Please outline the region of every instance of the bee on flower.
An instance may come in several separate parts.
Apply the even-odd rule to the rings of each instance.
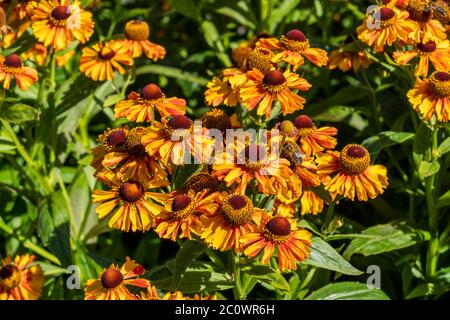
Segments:
[[[317,172],[321,178],[327,191],[334,197],[340,195],[353,201],[356,195],[357,201],[366,201],[369,199],[373,199],[384,192],[388,185],[387,169],[381,165],[372,165],[370,155],[366,148],[357,144],[349,144],[344,147],[341,152],[337,151],[327,151],[326,153],[318,154],[316,161],[318,165]]]
[[[132,293],[129,288],[133,287],[139,290],[150,288],[152,286],[148,280],[139,277],[145,273],[145,269],[139,264],[127,257],[126,256],[126,261],[120,268],[118,265],[112,264],[102,272],[99,275],[97,279],[91,279],[87,281],[85,289],[85,300],[139,300],[139,297]]]
[[[84,43],[90,39],[94,32],[94,24],[91,13],[82,9],[78,0],[73,1],[65,0],[41,0],[32,12],[31,18],[33,21],[32,26],[33,32],[38,41],[42,43],[46,46],[51,46],[58,50],[62,50],[66,48],[75,40]]]
[[[0,54],[0,83],[3,82],[3,89],[9,89],[13,79],[17,85],[20,89],[25,91],[29,89],[38,79],[38,75],[37,71],[33,68],[26,66],[24,66],[22,60],[19,55],[15,54],[11,54],[5,57]]]
[[[255,226],[253,230],[242,235],[241,242],[244,250],[244,254],[251,258],[257,258],[263,264],[267,265],[272,257],[276,253],[278,257],[278,267],[280,271],[289,271],[297,269],[297,262],[302,262],[309,256],[312,244],[311,237],[311,233],[303,229],[296,226],[296,221],[280,216],[273,217],[267,214],[262,217],[260,226]]]
[[[155,109],[158,111],[161,117],[165,117],[173,115],[184,115],[186,112],[186,101],[183,99],[175,97],[167,97],[158,85],[151,83],[143,88],[141,94],[134,91],[128,95],[126,100],[123,100],[116,104],[114,109],[116,118],[125,117],[127,120],[137,122],[152,122],[154,119],[154,113]]]
[[[108,223],[109,227],[127,232],[146,231],[150,230],[153,226],[155,217],[159,215],[163,210],[163,206],[157,203],[164,203],[169,198],[169,194],[159,193],[156,189],[167,185],[167,180],[156,180],[146,181],[132,180],[122,181],[117,178],[115,173],[109,170],[104,170],[97,175],[98,179],[109,187],[109,190],[93,190],[93,203],[99,203],[96,209],[99,219],[103,219],[111,215]]]
[[[408,91],[407,96],[414,110],[420,113],[421,117],[425,120],[429,120],[434,117],[441,122],[448,122],[450,118],[450,73],[442,71],[434,71],[429,78],[417,78],[414,87]]]
[[[431,5],[432,0],[409,0],[408,5],[406,9],[409,14],[409,20],[414,24],[414,28],[409,37],[416,43],[427,43],[430,41],[438,41],[442,40],[447,39],[446,30],[439,20],[434,19],[433,12],[433,8]]]
[[[80,60],[80,71],[95,81],[102,81],[115,79],[114,71],[118,71],[120,74],[124,74],[125,70],[122,65],[129,66],[134,65],[134,60],[130,55],[127,47],[123,46],[121,42],[115,40],[104,43],[99,43],[95,44],[91,47],[87,47],[83,48]]]
[[[32,264],[36,258],[35,256],[26,254],[24,255],[18,255],[13,258],[9,256],[2,260],[0,266],[0,300],[36,300],[41,297],[44,284],[44,276],[39,264]]]
[[[304,63],[304,57],[312,63],[320,67],[326,65],[328,60],[327,53],[325,50],[317,48],[311,48],[309,40],[303,32],[297,29],[293,29],[284,34],[280,39],[274,38],[261,38],[256,45],[269,50],[278,51],[271,60],[276,63],[282,61],[291,65],[294,71],[298,70]]]

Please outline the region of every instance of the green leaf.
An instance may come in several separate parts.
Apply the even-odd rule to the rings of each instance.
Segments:
[[[203,33],[203,35],[206,41],[211,48],[216,48],[216,43],[220,38],[219,33],[216,27],[211,21],[205,20],[201,23],[200,28]]]
[[[103,106],[105,107],[109,107],[114,105],[125,98],[125,97],[120,94],[113,94],[115,95],[111,95],[104,101]]]
[[[142,66],[136,69],[136,75],[151,74],[156,74],[187,81],[196,83],[202,86],[206,85],[209,81],[208,79],[186,72],[180,69],[166,66],[151,64],[153,65],[148,65]]]
[[[391,300],[382,290],[374,288],[370,288],[365,284],[357,282],[341,282],[339,283],[335,283],[329,284],[325,286],[314,292],[305,299],[307,300]]]
[[[205,245],[199,242],[191,240],[186,240],[183,244],[177,253],[175,259],[174,269],[173,282],[174,289],[176,290],[182,279],[187,267],[199,256],[203,253],[206,248]]]
[[[416,165],[418,167],[421,161],[423,160],[424,156],[429,148],[429,141],[431,141],[431,132],[429,128],[423,123],[422,122],[417,130],[413,145],[413,158]]]
[[[444,193],[444,194],[440,196],[436,204],[436,209],[442,208],[450,205],[450,190],[449,190]]]
[[[311,252],[308,259],[303,262],[304,264],[311,265],[316,267],[334,271],[345,274],[350,275],[359,275],[364,273],[354,267],[347,261],[332,247],[325,241],[318,237],[312,237],[312,241]]]
[[[450,137],[446,139],[439,145],[438,150],[441,156],[449,152],[450,150]]]
[[[234,283],[228,275],[229,274],[223,273],[214,272],[207,270],[197,270],[195,271],[188,271],[184,273],[184,276],[178,286],[178,290],[179,290],[185,293],[194,293],[226,290],[234,287]],[[170,291],[172,290],[172,286],[173,280],[172,276],[159,280],[152,280],[152,284],[158,288],[163,290]]]
[[[31,121],[35,120],[38,116],[38,111],[32,107],[28,105],[18,103],[20,104],[15,104],[11,106],[7,107],[1,115],[1,116],[9,122],[15,124],[20,124],[27,121]]]
[[[246,268],[242,268],[242,272],[251,276],[259,282],[263,283],[272,287],[278,289],[285,291],[290,291],[290,287],[288,283],[281,273],[277,270],[275,270],[267,266],[258,265],[254,266],[253,265]]]
[[[251,29],[255,29],[256,27],[254,23],[248,19],[247,13],[242,12],[242,13],[237,10],[237,9],[229,7],[221,7],[215,10],[215,11],[220,14],[231,18],[235,20],[242,25],[243,25]]]
[[[64,266],[71,264],[70,232],[67,207],[65,203],[63,195],[59,192],[53,192],[48,199],[42,206],[39,213],[37,229],[39,236],[43,242],[58,258]]]
[[[420,178],[423,179],[427,177],[431,176],[437,173],[440,169],[440,165],[438,161],[429,162],[425,161],[421,161],[419,167],[418,171],[419,175]]]
[[[412,290],[406,297],[406,299],[411,299],[426,296],[435,295],[439,295],[444,293],[448,290],[448,286],[446,289],[446,286],[438,284],[432,283],[426,283],[420,285]]]
[[[389,147],[394,145],[403,143],[414,138],[415,134],[410,132],[404,132],[386,131],[380,133],[365,140],[362,143],[369,151],[373,156],[375,158],[382,149]]]
[[[294,10],[300,2],[300,0],[292,0],[290,1],[282,1],[280,5],[276,8],[271,11],[269,19],[271,30],[269,30],[273,33],[274,32],[277,25],[279,23],[289,14]]]
[[[365,256],[369,256],[392,251],[408,247],[420,242],[427,240],[430,236],[428,232],[414,229],[402,222],[400,223],[391,223],[373,226],[362,231],[362,234],[373,236],[373,238],[356,238],[352,240],[343,255],[345,258],[349,259],[354,254],[358,253]]]
[[[173,8],[180,13],[192,19],[197,20],[199,17],[199,12],[198,8],[196,4],[193,0],[170,0],[170,3]]]

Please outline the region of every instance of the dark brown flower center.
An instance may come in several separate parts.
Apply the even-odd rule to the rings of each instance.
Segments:
[[[313,128],[314,127],[314,123],[311,118],[305,115],[300,115],[296,117],[294,121],[295,126],[299,129],[309,128]]]
[[[433,76],[436,80],[441,81],[449,81],[450,79],[450,73],[446,72],[436,72]]]
[[[13,275],[14,271],[13,266],[8,265],[3,267],[0,270],[0,279],[7,279],[11,277]]]
[[[119,194],[120,198],[128,202],[135,202],[141,199],[145,193],[144,188],[139,182],[131,180],[132,181],[127,181],[122,184],[119,190]]]
[[[110,48],[106,47],[105,47],[101,49],[99,53],[99,57],[103,60],[111,60],[116,55],[115,51]]]
[[[291,226],[289,222],[286,218],[280,216],[272,218],[266,225],[266,228],[273,234],[279,236],[286,236],[290,234],[291,230]]]
[[[297,29],[294,29],[289,31],[284,35],[287,39],[291,40],[298,41],[302,42],[307,40],[307,39],[304,33],[301,31]]]
[[[266,149],[262,146],[255,144],[251,144],[247,146],[241,151],[241,159],[245,161],[246,162],[252,162],[256,163],[256,162],[265,160],[266,158]]]
[[[172,116],[168,123],[171,128],[176,129],[188,129],[192,126],[192,122],[187,116],[183,115],[176,115]]]
[[[139,265],[137,266],[133,269],[133,273],[137,275],[141,275],[144,274],[145,270],[142,266]]]
[[[234,208],[232,209],[238,210],[246,206],[247,203],[245,198],[242,196],[238,195],[234,195],[228,200],[229,204]]]
[[[390,19],[394,17],[395,16],[395,12],[391,9],[387,7],[382,7],[384,8],[381,8],[379,12],[380,12],[380,19],[381,21],[385,21]]]
[[[123,276],[121,272],[119,270],[110,268],[103,273],[101,279],[102,286],[107,289],[111,289],[116,287],[120,285],[121,284],[123,280]]]
[[[106,140],[108,145],[109,145],[113,147],[118,147],[124,144],[126,140],[126,135],[124,131],[122,130],[114,130],[109,133]]]
[[[160,98],[164,95],[160,87],[155,84],[152,83],[145,86],[142,91],[142,95],[144,99],[149,100],[155,100]]]
[[[191,198],[189,196],[185,195],[178,195],[173,199],[172,206],[172,211],[179,211],[183,210],[187,208],[191,202]]]
[[[284,77],[283,73],[277,70],[273,70],[271,71],[270,71],[264,76],[263,81],[264,83],[269,85],[276,86],[284,84],[286,82],[286,78]]]
[[[202,124],[205,128],[212,129],[217,129],[221,131],[223,133],[225,133],[227,129],[231,129],[232,127],[231,121],[229,117],[225,112],[218,108],[213,108],[213,109],[205,113],[205,114],[202,119]]]
[[[200,172],[195,174],[188,179],[185,184],[185,190],[192,190],[197,193],[197,192],[201,192],[206,189],[208,189],[212,192],[220,190],[219,189],[219,187],[217,179],[210,174],[206,172]]]
[[[361,158],[367,155],[367,152],[363,147],[359,146],[352,146],[348,148],[346,152],[348,156],[349,156],[353,158]]]
[[[432,52],[436,50],[436,43],[433,41],[429,41],[429,42],[425,44],[421,43],[417,44],[417,47],[420,51],[425,52]]]
[[[54,8],[51,13],[52,17],[57,20],[64,20],[70,17],[71,13],[70,8],[67,6],[58,6]]]
[[[22,62],[20,56],[16,54],[11,54],[5,58],[4,63],[7,67],[15,68],[19,68],[22,67]]]

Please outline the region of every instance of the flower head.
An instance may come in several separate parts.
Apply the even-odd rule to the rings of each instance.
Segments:
[[[94,24],[91,13],[83,10],[77,0],[69,2],[68,0],[42,0],[32,12],[33,25],[32,23],[33,32],[37,39],[46,46],[52,45],[56,50],[62,50],[68,47],[74,40],[78,40],[84,44],[92,35],[94,31]]]
[[[294,221],[290,221],[286,218],[281,216],[272,217],[268,215],[264,215],[259,226],[254,228],[252,232],[249,232],[241,236],[241,240],[244,250],[244,254],[252,258],[256,257],[262,252],[260,259],[262,264],[268,264],[272,256],[277,252],[278,258],[278,266],[281,271],[288,271],[297,269],[297,261],[301,262],[309,256],[311,244],[311,233],[303,229],[299,229],[296,225]]]
[[[87,281],[85,289],[85,300],[138,300],[137,296],[130,292],[128,286],[136,287],[142,289],[146,289],[151,286],[149,281],[138,277],[143,275],[145,273],[145,269],[127,256],[125,263],[120,267],[117,265],[113,264],[100,273],[98,279],[91,279]]]
[[[30,67],[24,66],[22,61],[19,55],[15,54],[11,54],[5,57],[0,54],[0,82],[3,82],[3,89],[9,89],[12,80],[14,79],[16,83],[19,88],[25,91],[35,82],[38,80],[38,75],[36,70]]]
[[[36,257],[32,255],[19,255],[14,257],[14,259],[8,257],[2,260],[0,266],[0,300],[37,300],[41,296],[44,283],[44,276],[39,264],[34,264],[30,265],[35,259]]]
[[[93,80],[98,81],[112,80],[114,77],[114,70],[118,71],[120,74],[124,74],[125,70],[121,65],[133,65],[134,62],[128,51],[128,48],[123,46],[119,41],[110,41],[106,43],[99,43],[92,46],[83,48],[80,60],[80,71]]]
[[[163,118],[172,115],[182,115],[186,113],[186,101],[180,98],[174,97],[167,98],[162,90],[156,84],[150,83],[144,87],[140,93],[134,92],[134,91],[129,94],[126,100],[123,100],[116,104],[114,109],[116,118],[123,117],[127,118],[129,121],[142,122],[152,122],[154,119],[154,114],[155,108]]]
[[[356,196],[359,201],[366,201],[369,199],[373,199],[384,192],[388,185],[387,169],[381,165],[371,165],[370,155],[366,148],[360,145],[354,144],[349,144],[343,148],[341,152],[335,151],[328,151],[324,154],[319,154],[317,159],[318,167],[317,173],[323,178],[326,190],[335,197],[338,194],[353,201]]]

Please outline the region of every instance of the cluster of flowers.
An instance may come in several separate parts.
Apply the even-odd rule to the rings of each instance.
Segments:
[[[100,219],[109,218],[109,227],[127,232],[145,232],[153,229],[162,239],[194,238],[216,250],[225,251],[231,250],[267,265],[276,255],[279,271],[291,271],[310,255],[311,233],[298,226],[298,214],[317,214],[323,211],[325,202],[315,191],[323,186],[334,201],[344,198],[366,201],[383,193],[388,184],[386,167],[373,165],[368,152],[363,146],[355,144],[346,145],[340,152],[335,150],[337,130],[331,127],[317,127],[308,115],[297,115],[293,121],[285,119],[270,128],[269,133],[276,131],[282,135],[269,135],[269,139],[279,139],[282,147],[277,157],[268,151],[271,144],[224,142],[225,152],[210,154],[215,141],[209,133],[215,128],[223,132],[233,128],[246,128],[243,120],[253,119],[264,128],[278,107],[284,117],[302,110],[306,101],[297,91],[308,91],[311,85],[298,74],[306,59],[320,67],[329,64],[326,51],[310,47],[310,41],[302,31],[295,29],[278,38],[272,38],[263,34],[232,51],[236,67],[224,70],[208,84],[204,99],[211,108],[203,117],[201,128],[194,135],[194,122],[186,114],[186,100],[167,96],[156,83],[147,84],[138,92],[132,92],[114,107],[115,117],[129,120],[129,125],[107,130],[98,137],[99,145],[93,148],[92,166],[96,169],[96,176],[107,188],[93,191],[93,201],[98,204],[96,211]],[[80,7],[77,1],[24,1],[15,9],[24,16],[20,21],[30,23],[36,37],[44,47],[57,51],[68,47],[75,39],[84,44],[93,33],[92,15]],[[125,39],[112,40],[83,48],[79,69],[93,80],[112,80],[115,71],[126,73],[121,65],[131,65],[134,58],[144,54],[153,60],[165,57],[165,49],[148,41],[149,27],[145,22],[133,20],[125,25]],[[97,280],[88,280],[85,299],[156,299],[159,295],[146,279],[139,278],[145,270],[130,259],[120,268],[113,265],[102,272]],[[5,87],[13,77],[20,88],[27,89],[38,77],[33,68],[23,66],[20,56],[13,54],[1,60],[0,77]],[[26,266],[15,268],[8,261],[0,272],[0,289],[10,292],[22,287],[31,288],[29,282],[41,287],[40,275],[19,278]],[[182,169],[187,153],[203,164],[179,189],[174,189],[174,181]],[[246,110],[249,119],[243,119],[238,111],[229,117],[220,105]],[[140,296],[131,294],[124,285],[133,285],[148,290]],[[172,138],[180,129],[187,133],[178,140]],[[181,293],[171,293],[162,298],[181,298]],[[212,164],[206,162],[205,154],[213,157]],[[251,156],[251,149],[260,156],[256,159]],[[36,54],[27,52],[39,63]],[[18,293],[9,297],[22,298]]]
[[[393,59],[397,65],[402,66],[409,65],[412,61],[415,66],[414,73],[416,79],[414,87],[408,92],[407,96],[412,106],[426,122],[433,119],[440,122],[448,122],[450,118],[450,45],[448,38],[450,30],[450,7],[444,0],[383,0],[382,5],[367,13],[366,18],[357,30],[357,38],[369,46],[376,52],[386,52],[386,48],[394,46],[392,54]],[[365,63],[366,68],[371,60],[363,50],[352,52],[341,49],[337,64],[348,65],[350,57],[357,60],[359,65],[354,64],[355,69]],[[366,57],[362,60],[356,58],[362,56]]]

